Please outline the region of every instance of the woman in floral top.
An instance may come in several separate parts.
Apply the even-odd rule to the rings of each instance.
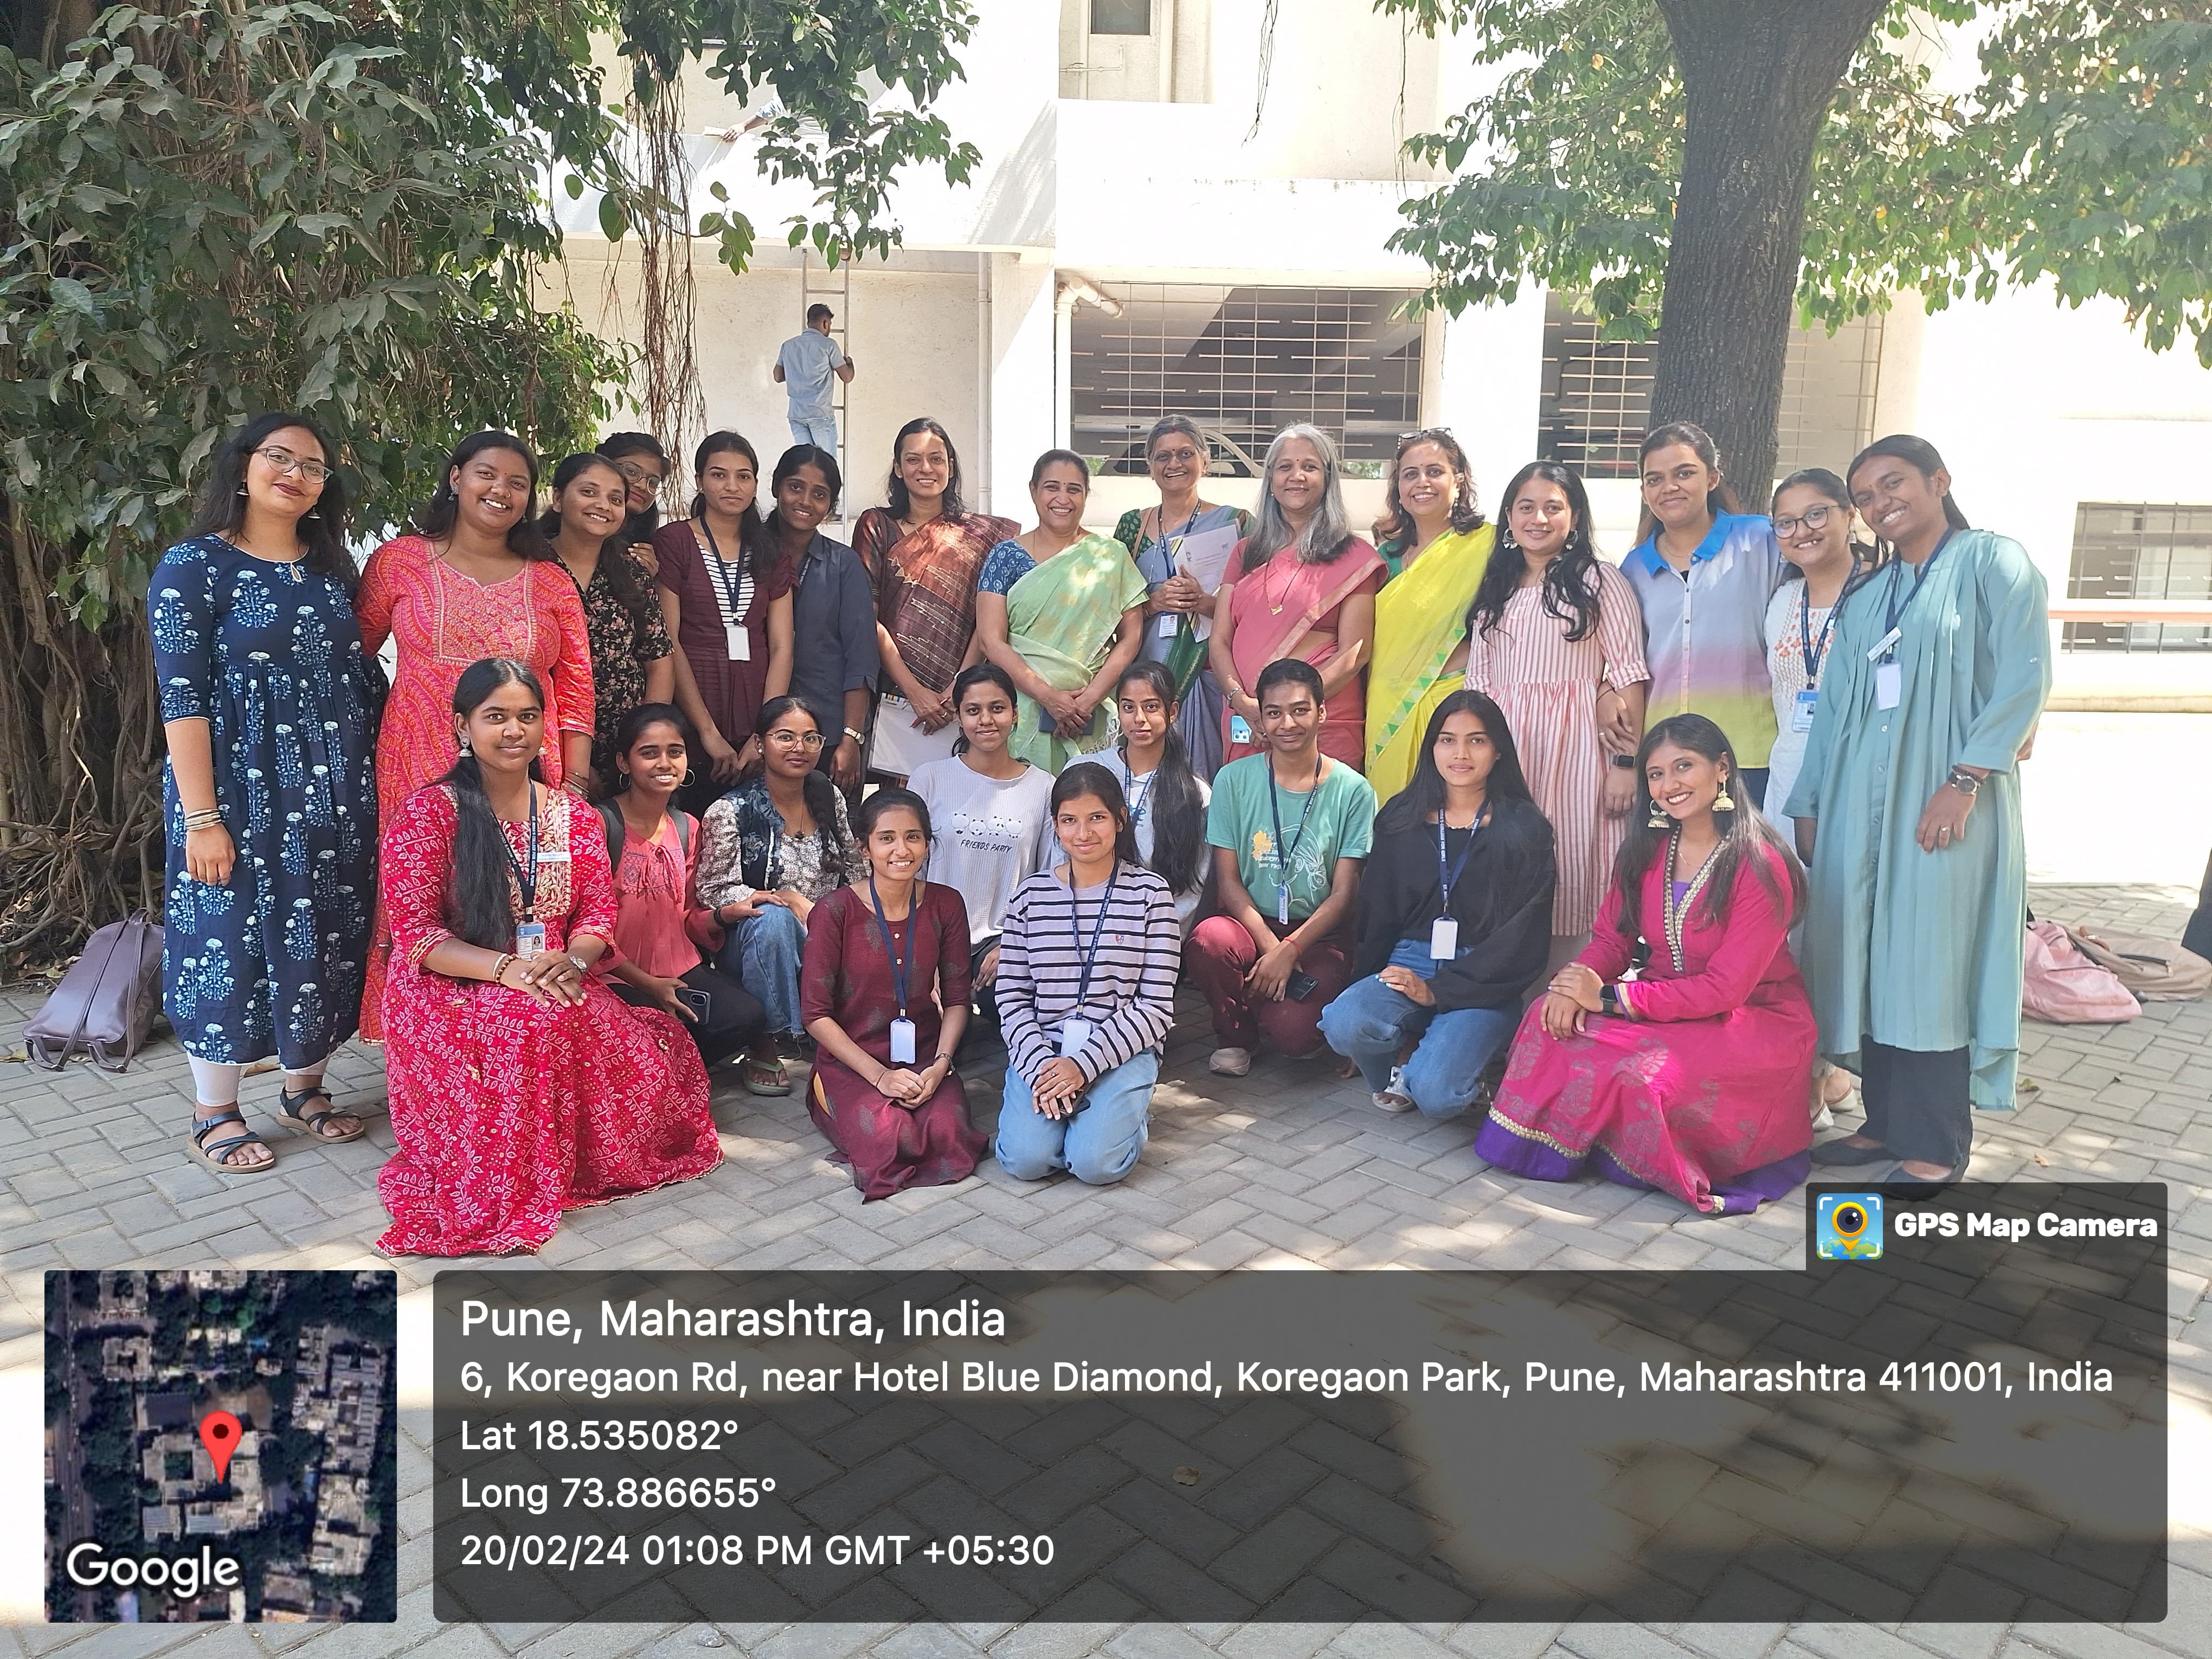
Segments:
[[[817,768],[824,738],[821,721],[803,701],[786,695],[765,702],[757,720],[763,775],[724,795],[705,812],[697,880],[699,894],[728,935],[717,960],[764,1006],[767,1026],[744,1061],[744,1085],[757,1096],[789,1093],[777,1038],[802,1031],[799,980],[808,921],[816,902],[861,872],[842,795]]]
[[[585,618],[597,701],[591,766],[584,786],[595,800],[610,795],[615,781],[614,735],[630,710],[643,703],[672,702],[674,686],[672,648],[651,582],[622,540],[629,501],[627,481],[613,462],[594,453],[572,454],[561,463],[552,479],[552,505],[538,523],[580,592]]]

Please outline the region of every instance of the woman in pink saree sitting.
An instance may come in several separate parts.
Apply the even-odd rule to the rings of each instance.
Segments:
[[[1549,993],[1524,1015],[1506,1074],[1474,1148],[1496,1166],[1544,1180],[1570,1180],[1587,1168],[1626,1185],[1662,1188],[1705,1213],[1745,1212],[1802,1184],[1809,1170],[1810,1121],[1804,1107],[1814,1056],[1815,1025],[1804,984],[1784,940],[1805,894],[1802,871],[1763,817],[1735,798],[1741,787],[1726,736],[1705,717],[1685,714],[1656,724],[1639,748],[1639,819],[1624,843],[1589,946],[1552,979]],[[1638,936],[1651,941],[1650,960],[1636,980],[1623,981]]]
[[[1322,752],[1358,773],[1365,763],[1365,675],[1374,647],[1376,597],[1388,570],[1374,545],[1351,532],[1340,492],[1340,462],[1334,441],[1314,425],[1288,426],[1271,444],[1265,465],[1266,488],[1254,529],[1232,555],[1215,598],[1209,661],[1224,696],[1224,758],[1233,761],[1258,752],[1259,708],[1251,690],[1267,664],[1285,658],[1302,659],[1321,671],[1326,716],[1319,738]]]

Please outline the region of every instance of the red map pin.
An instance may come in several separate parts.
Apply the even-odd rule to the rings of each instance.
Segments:
[[[206,1414],[199,1421],[199,1435],[213,1462],[218,1480],[226,1479],[228,1466],[240,1442],[242,1431],[239,1419],[230,1412],[219,1410]]]

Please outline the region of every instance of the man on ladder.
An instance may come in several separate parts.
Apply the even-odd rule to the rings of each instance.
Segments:
[[[782,343],[772,375],[775,382],[786,385],[789,398],[788,420],[793,442],[814,444],[835,457],[838,454],[838,440],[834,404],[836,383],[850,383],[855,372],[853,362],[831,337],[834,313],[828,305],[817,302],[808,308],[805,330]]]

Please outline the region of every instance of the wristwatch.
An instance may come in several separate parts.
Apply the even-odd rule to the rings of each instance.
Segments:
[[[1950,787],[1970,797],[1977,793],[1983,780],[1960,766],[1954,766],[1947,780]]]
[[[848,726],[843,728],[845,736],[857,744],[865,744],[866,738],[862,732]]]
[[[1637,766],[1634,756],[1617,754],[1610,757],[1610,763],[1614,767],[1632,770]]]
[[[1619,1017],[1623,1013],[1616,985],[1608,983],[1601,987],[1600,997],[1601,1012]]]

